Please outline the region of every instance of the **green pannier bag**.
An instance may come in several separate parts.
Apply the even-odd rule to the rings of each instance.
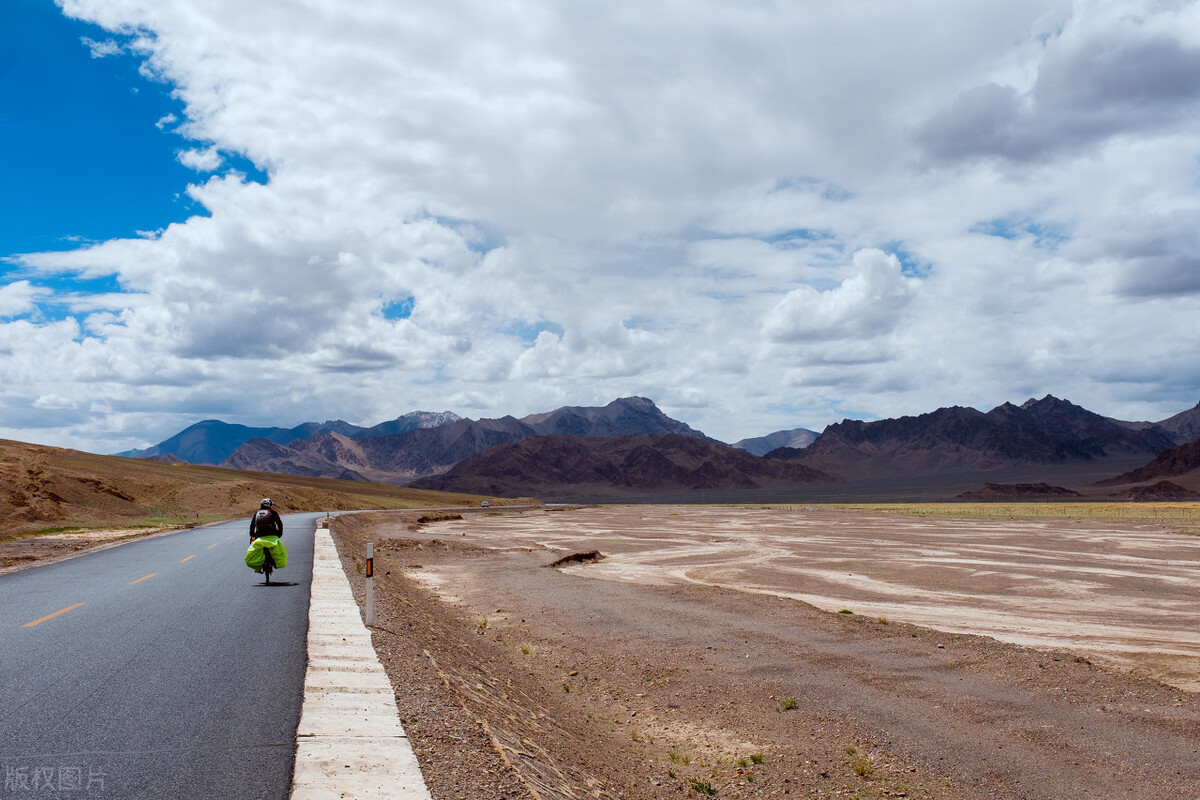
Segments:
[[[281,569],[287,565],[287,551],[278,536],[271,535],[254,539],[250,544],[245,556],[245,564],[257,573],[262,572],[266,557],[265,551],[270,551],[275,569]]]

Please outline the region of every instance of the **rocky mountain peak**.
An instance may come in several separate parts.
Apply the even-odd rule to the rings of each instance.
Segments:
[[[1031,398],[1019,407],[1024,411],[1035,414],[1064,414],[1072,416],[1087,415],[1098,416],[1077,405],[1049,394],[1040,399]]]

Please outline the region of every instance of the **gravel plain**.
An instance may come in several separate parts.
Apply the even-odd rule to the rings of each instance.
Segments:
[[[681,797],[1179,798],[1195,796],[1200,785],[1200,636],[1200,606],[1193,580],[1200,557],[1200,540],[1147,526],[1085,521],[939,520],[806,507],[606,506],[491,513],[422,524],[396,515],[343,517],[334,530],[348,575],[361,596],[364,542],[376,542],[377,648],[393,681],[401,714],[434,798]],[[573,553],[581,557],[567,567],[546,566]]]

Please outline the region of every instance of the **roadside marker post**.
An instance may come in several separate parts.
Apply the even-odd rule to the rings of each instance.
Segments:
[[[373,568],[373,543],[367,543],[366,560],[366,623],[367,627],[373,627],[374,623]]]

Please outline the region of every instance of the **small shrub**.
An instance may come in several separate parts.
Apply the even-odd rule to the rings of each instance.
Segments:
[[[519,646],[521,653],[525,655],[530,655],[533,653],[534,649],[532,645],[528,643],[521,643]]]
[[[852,766],[856,775],[866,778],[872,774],[874,769],[873,762],[870,757],[863,755],[852,760]]]
[[[710,796],[716,796],[717,790],[713,788],[710,781],[697,779],[691,779],[689,783],[692,790],[699,794]]]
[[[762,753],[752,753],[750,757],[751,762],[755,764],[762,764],[765,760],[765,755]]]
[[[889,621],[886,616],[881,616],[877,618],[878,624],[883,625],[888,625]]]
[[[690,765],[691,761],[691,754],[677,749],[672,749],[668,751],[668,757],[672,764]]]
[[[798,706],[798,701],[794,698],[784,698],[779,701],[779,710],[782,711],[795,710]]]
[[[849,615],[853,615],[854,613],[852,610],[848,609],[843,609],[838,612],[840,614]]]

